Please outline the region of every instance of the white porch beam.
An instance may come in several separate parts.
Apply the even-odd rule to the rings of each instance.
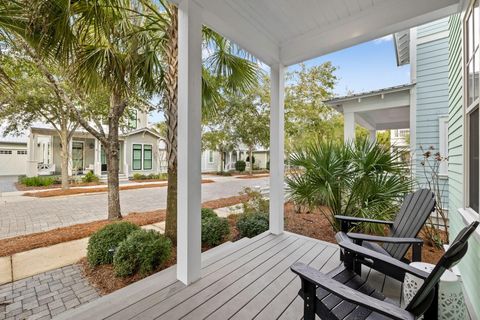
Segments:
[[[345,143],[354,142],[355,138],[355,113],[351,112],[345,112],[344,115],[344,141]]]
[[[284,141],[284,91],[285,83],[284,66],[280,65],[273,65],[271,68],[271,97],[270,120],[270,209],[269,222],[270,220],[270,232],[274,234],[281,234],[284,230]]]
[[[177,218],[177,279],[187,285],[192,283],[200,278],[201,262],[201,120],[201,92],[202,70],[202,14],[200,6],[194,0],[182,0],[178,8],[179,23],[178,34],[178,129],[178,194],[177,205],[178,209]]]

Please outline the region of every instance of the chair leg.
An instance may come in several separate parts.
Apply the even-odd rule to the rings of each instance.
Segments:
[[[315,312],[316,287],[314,284],[304,280],[302,280],[302,288],[304,296],[304,320],[315,320],[316,315]]]
[[[412,245],[412,262],[421,262],[422,260],[422,243],[416,243]]]
[[[433,300],[431,304],[424,314],[424,319],[438,319],[438,288],[439,290],[438,284],[435,289],[435,295]]]

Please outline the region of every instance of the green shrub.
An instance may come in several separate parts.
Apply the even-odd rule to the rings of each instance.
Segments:
[[[232,175],[231,172],[225,171],[220,171],[216,172],[216,175],[223,176],[230,176]]]
[[[153,230],[141,230],[133,231],[124,241],[121,242],[116,251],[113,260],[113,264],[116,275],[122,277],[132,275],[138,272],[143,275],[151,273],[158,267],[164,264],[170,258],[172,251],[172,244],[170,239]]]
[[[239,160],[235,162],[235,170],[240,172],[244,172],[246,167],[246,162],[242,160]]]
[[[56,183],[57,181],[56,177],[50,176],[38,176],[36,177],[21,177],[19,182],[24,185],[29,187],[48,186],[49,186]]]
[[[207,208],[202,208],[201,211],[201,218],[202,220],[207,218],[218,217],[216,213],[215,213],[213,209]]]
[[[87,183],[97,182],[99,181],[99,177],[94,174],[93,171],[88,171],[82,178],[82,182]]]
[[[214,217],[209,217],[202,220],[202,243],[211,246],[215,246],[221,244],[224,240],[230,233],[230,228],[228,222],[226,218],[221,218],[216,216]]]
[[[87,260],[91,266],[95,266],[103,264],[108,264],[113,262],[113,257],[111,252],[108,251],[111,249],[116,249],[121,242],[126,239],[129,234],[140,229],[137,225],[129,222],[119,222],[117,223],[109,224],[96,232],[90,237],[87,249]]]
[[[147,175],[139,173],[134,173],[133,176],[133,180],[166,180],[167,178],[167,174],[163,173],[157,174],[152,173]]]
[[[269,215],[266,213],[257,212],[255,213],[244,213],[239,216],[236,225],[240,235],[240,237],[246,237],[251,238],[268,230],[269,228]]]

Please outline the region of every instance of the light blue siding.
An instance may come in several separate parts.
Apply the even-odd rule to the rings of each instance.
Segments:
[[[450,235],[451,239],[458,234],[459,230],[466,225],[457,209],[464,207],[464,168],[463,161],[464,147],[463,92],[462,53],[462,45],[461,22],[459,15],[453,15],[449,21],[450,36],[449,43],[450,50],[449,59],[449,172],[449,189]],[[476,315],[480,317],[480,276],[480,243],[477,237],[472,237],[469,242],[469,250],[467,254],[459,265],[465,289]]]
[[[434,148],[434,153],[439,151],[439,118],[448,115],[448,64],[449,46],[448,37],[442,36],[448,33],[448,18],[439,20],[417,27],[417,55],[416,60],[417,64],[416,105],[416,149],[414,154],[416,173],[416,180],[420,186],[426,186],[427,183],[421,162],[423,159],[420,145],[426,150],[431,146]],[[444,207],[448,209],[448,177],[441,180],[442,185],[445,185],[442,199]],[[437,37],[438,39],[430,41],[433,37]],[[431,160],[433,163],[433,156]]]

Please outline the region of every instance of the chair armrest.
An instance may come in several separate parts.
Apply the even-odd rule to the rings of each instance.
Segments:
[[[354,240],[366,241],[377,242],[389,243],[398,244],[423,244],[423,240],[418,238],[400,238],[394,237],[378,236],[365,234],[355,233],[350,233],[350,232],[346,234],[350,238]]]
[[[359,245],[353,243],[350,239],[345,233],[340,232],[336,234],[336,238],[339,246],[345,250],[354,253],[356,257],[366,258],[367,259],[374,260],[378,263],[387,266],[392,270],[396,270],[398,274],[404,273],[408,273],[425,280],[429,275],[429,273],[422,271],[396,259],[386,255],[363,247]]]
[[[300,276],[303,280],[322,288],[331,293],[351,303],[358,305],[396,320],[414,320],[415,318],[413,314],[390,303],[371,297],[342,284],[317,270],[310,267],[302,263],[296,263],[290,267],[292,271]]]
[[[388,227],[392,227],[394,223],[393,221],[388,221],[372,219],[357,217],[348,216],[340,215],[334,215],[335,219],[340,220],[341,224],[341,228],[343,232],[348,232],[349,229],[352,224],[365,223],[384,224],[390,226]]]

